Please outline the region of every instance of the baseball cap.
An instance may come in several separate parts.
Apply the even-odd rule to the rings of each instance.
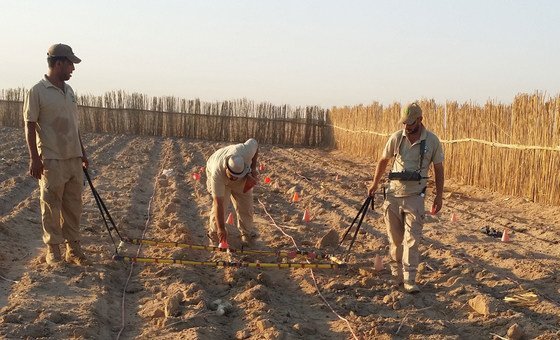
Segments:
[[[418,103],[414,102],[409,104],[404,108],[403,109],[401,113],[400,123],[409,125],[413,123],[418,118],[422,116],[422,110],[418,104]]]
[[[233,155],[228,158],[227,163],[227,167],[233,177],[240,178],[244,177],[249,172],[250,168],[250,167],[246,165],[244,160],[242,156],[237,155]]]
[[[60,43],[59,44],[55,44],[49,47],[48,51],[47,53],[48,57],[65,57],[71,61],[71,62],[76,64],[81,62],[81,59],[74,55],[74,54],[71,47],[67,45]]]

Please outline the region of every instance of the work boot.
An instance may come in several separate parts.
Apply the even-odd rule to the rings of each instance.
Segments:
[[[47,244],[47,252],[45,258],[47,264],[52,264],[61,262],[62,260],[59,244]]]
[[[391,273],[393,277],[393,281],[395,285],[399,286],[403,284],[403,280],[404,281],[402,268],[397,267],[395,266],[391,266]]]
[[[67,241],[67,248],[65,258],[66,262],[75,264],[83,266],[88,266],[92,264],[90,260],[88,260],[82,251],[79,241]]]
[[[415,282],[411,280],[408,280],[404,282],[404,289],[407,293],[411,293],[412,294],[420,292],[420,291],[419,287],[415,284]]]

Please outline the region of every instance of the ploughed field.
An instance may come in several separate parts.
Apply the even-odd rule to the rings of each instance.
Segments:
[[[82,226],[85,252],[95,264],[88,267],[62,264],[51,266],[44,264],[37,182],[28,175],[28,155],[22,129],[1,127],[0,138],[0,336],[4,338],[147,338],[352,339],[412,338],[417,339],[486,339],[518,329],[530,338],[557,339],[560,335],[560,208],[542,206],[517,198],[507,197],[446,181],[443,212],[426,216],[419,278],[420,294],[409,295],[393,284],[387,264],[387,243],[379,196],[376,200],[376,211],[369,210],[348,260],[349,268],[317,269],[218,268],[207,266],[123,263],[112,259],[115,249],[88,186],[84,188]],[[108,208],[122,236],[207,245],[205,227],[212,202],[205,189],[205,174],[198,180],[193,177],[211,153],[225,143],[155,137],[85,133],[83,141],[89,154],[93,183]],[[259,159],[265,167],[255,190],[255,219],[258,236],[252,249],[274,250],[285,249],[317,249],[321,252],[341,254],[332,247],[352,221],[363,202],[374,165],[373,159],[353,159],[335,151],[262,145]],[[120,252],[133,256],[186,259],[196,261],[237,261],[269,263],[283,261],[272,255],[234,254],[197,250],[124,244]],[[506,243],[481,231],[482,227],[511,230],[511,242]],[[229,225],[230,247],[240,247],[237,229]],[[386,268],[378,273],[373,268],[375,255],[381,255]],[[427,210],[431,206],[433,182],[427,196]],[[300,195],[300,202],[292,202],[294,188]],[[306,208],[312,221],[301,221]],[[288,261],[306,262],[304,257]]]

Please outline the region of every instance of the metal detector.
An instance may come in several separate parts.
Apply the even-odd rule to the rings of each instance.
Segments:
[[[368,196],[365,200],[351,224],[347,229],[344,234],[337,248],[338,249],[342,244],[351,230],[355,223],[358,221],[354,234],[346,252],[346,255],[348,255],[357,237],[357,235],[367,212],[369,206],[371,203],[371,209],[374,210],[374,197]],[[377,195],[383,195],[384,200],[386,196],[385,186],[383,188],[383,193],[374,193]]]

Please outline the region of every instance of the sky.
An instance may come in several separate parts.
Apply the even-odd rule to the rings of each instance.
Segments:
[[[3,0],[0,7],[0,43],[0,89],[33,86],[47,72],[46,51],[50,45],[61,42],[70,45],[81,60],[69,82],[77,93],[98,95],[114,90],[143,93],[152,96],[170,96],[207,101],[217,101],[244,98],[276,104],[332,106],[378,103],[387,104],[429,98],[441,103],[450,100],[484,103],[488,100],[509,103],[517,93],[544,92],[552,96],[560,93],[560,1],[442,0],[405,1],[255,0],[148,1],[142,0],[51,1]]]

